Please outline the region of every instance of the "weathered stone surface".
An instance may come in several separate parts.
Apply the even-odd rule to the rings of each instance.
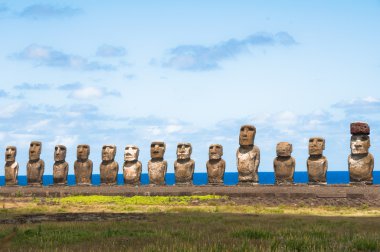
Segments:
[[[212,185],[223,185],[224,181],[225,166],[225,162],[222,158],[223,153],[223,149],[222,145],[216,144],[211,144],[209,148],[209,159],[206,164],[208,176],[208,183]]]
[[[368,134],[356,134],[360,130],[354,130],[355,134],[352,135],[350,143],[351,153],[348,158],[348,166],[350,177],[350,183],[361,183],[369,185],[373,183],[373,175],[372,175],[374,167],[374,158],[370,152],[369,154],[370,143],[369,130],[369,126],[365,123],[352,123],[351,126],[351,133],[352,131],[352,125],[356,125],[353,127],[365,128],[359,132],[368,132]],[[366,130],[368,127],[368,131]]]
[[[282,142],[278,143],[276,148],[277,156],[274,160],[275,184],[293,184],[294,178],[295,164],[295,160],[292,156],[291,158],[292,149],[292,145],[289,143],[285,142]]]
[[[102,148],[102,161],[100,165],[100,180],[102,185],[113,185],[117,184],[117,178],[119,167],[118,163],[113,159],[115,159],[116,151],[117,149],[115,145],[104,145]]]
[[[242,125],[240,131],[239,138],[239,142],[240,146],[237,151],[236,155],[237,161],[238,176],[239,184],[258,184],[258,169],[260,162],[260,151],[258,147],[254,144],[254,140],[256,132],[256,128],[252,125]]]
[[[32,141],[30,145],[29,152],[29,160],[27,164],[27,181],[28,185],[34,186],[38,185],[42,185],[43,181],[42,179],[43,177],[45,163],[44,162],[40,157],[42,147],[42,143],[38,141]]]
[[[309,139],[309,155],[310,155],[307,161],[307,167],[309,182],[311,184],[326,184],[326,175],[328,167],[328,163],[327,159],[323,155],[323,151],[325,148],[325,141],[323,138],[319,137],[314,137]]]
[[[56,145],[55,147],[54,158],[55,162],[53,166],[53,176],[54,184],[59,185],[66,185],[67,183],[67,179],[69,167],[68,163],[65,160],[67,151],[66,146],[62,145]]]
[[[142,164],[139,160],[138,162],[139,152],[139,148],[135,145],[127,145],[125,148],[124,156],[123,175],[124,179],[124,183],[127,185],[139,185],[142,171]]]
[[[165,183],[165,177],[167,170],[167,163],[164,159],[164,155],[166,148],[166,146],[164,142],[152,142],[150,148],[151,160],[149,160],[148,165],[148,173],[151,186],[152,185],[164,185]]]
[[[18,177],[19,165],[16,161],[17,149],[15,146],[7,146],[6,148],[5,157],[5,161],[6,161],[4,169],[5,169],[5,183],[7,186],[11,186],[19,184],[18,183]]]
[[[368,124],[364,122],[353,122],[355,123],[351,123],[350,127],[350,131],[352,135],[361,134],[365,135],[369,135],[370,133],[370,128]]]
[[[93,163],[89,158],[90,152],[90,146],[85,144],[82,144],[77,146],[77,159],[74,163],[74,171],[77,185],[91,185],[92,181]]]
[[[175,184],[178,185],[191,185],[193,182],[193,176],[194,172],[195,164],[194,160],[191,159],[192,147],[190,143],[179,143],[177,146],[177,159],[174,163],[175,178],[176,180]]]

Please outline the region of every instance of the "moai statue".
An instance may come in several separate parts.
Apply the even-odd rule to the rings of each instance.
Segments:
[[[348,158],[348,165],[350,177],[350,184],[362,184],[371,185],[373,182],[373,177],[372,173],[374,168],[374,158],[370,152],[369,154],[370,142],[370,129],[367,123],[360,122],[351,123],[351,143],[350,145],[351,149],[351,153]]]
[[[324,139],[320,137],[314,137],[309,139],[309,147],[308,145],[309,153],[309,157],[307,160],[307,167],[309,182],[309,184],[326,184],[326,174],[328,167],[328,163],[327,159],[323,155],[323,151],[325,148],[325,139]]]
[[[124,156],[123,175],[124,179],[124,183],[127,185],[139,185],[140,183],[140,179],[142,171],[142,164],[139,160],[138,162],[139,153],[139,149],[137,146],[133,145],[127,145],[125,148]]]
[[[174,169],[175,173],[176,185],[192,185],[193,183],[193,176],[194,172],[195,164],[194,160],[191,159],[192,147],[190,143],[179,143],[177,146],[177,159],[174,163]]]
[[[166,147],[165,143],[163,142],[152,142],[151,145],[150,150],[151,160],[149,160],[148,165],[148,171],[150,183],[152,185],[165,185],[165,177],[167,170],[167,161],[164,160],[164,155]]]
[[[33,186],[41,186],[43,182],[42,177],[43,179],[44,168],[45,164],[43,160],[40,157],[42,147],[42,143],[38,141],[32,141],[30,145],[29,152],[29,160],[27,164],[27,184]]]
[[[14,146],[8,146],[6,147],[5,158],[5,162],[6,160],[5,167],[5,185],[8,186],[14,186],[18,184],[18,176],[19,166],[17,162],[16,161],[17,148]]]
[[[289,143],[285,142],[281,142],[277,144],[276,150],[277,156],[274,160],[275,182],[277,185],[284,184],[293,184],[294,177],[295,165],[296,164],[295,159],[291,156],[292,150],[292,145]]]
[[[77,146],[77,159],[74,163],[74,171],[76,179],[76,184],[79,185],[91,185],[92,181],[93,163],[89,158],[90,152],[90,146],[85,144],[82,144]]]
[[[55,147],[54,158],[55,162],[53,166],[53,176],[54,184],[57,185],[67,185],[67,179],[69,167],[68,163],[65,160],[67,151],[66,146],[62,145],[56,145]]]
[[[256,128],[252,125],[244,125],[240,127],[239,142],[240,147],[238,149],[236,153],[237,161],[237,167],[239,175],[238,177],[239,185],[247,185],[252,184],[250,185],[258,184],[258,169],[260,162],[260,151],[258,147],[254,145],[254,140],[256,132]]]
[[[222,158],[223,153],[223,149],[222,145],[216,144],[211,144],[209,148],[209,159],[206,164],[208,176],[208,183],[212,185],[223,185],[224,181],[225,166],[225,162]]]
[[[115,159],[116,151],[117,149],[115,145],[104,145],[102,149],[102,161],[100,165],[100,176],[101,184],[104,185],[116,185],[117,183],[117,178],[119,167],[118,163],[113,159]]]

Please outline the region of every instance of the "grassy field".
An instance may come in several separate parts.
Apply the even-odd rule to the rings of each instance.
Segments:
[[[91,213],[103,214],[110,213],[118,213],[121,218],[117,220],[65,221],[43,221],[39,223],[0,224],[0,249],[6,251],[33,251],[37,250],[54,251],[191,251],[380,251],[380,210],[366,207],[354,208],[321,207],[316,208],[280,206],[274,207],[236,205],[227,198],[216,196],[174,197],[141,197],[73,196],[59,199],[55,198],[45,199],[29,198],[1,199],[0,221],[35,214],[53,215],[58,213],[79,213],[83,215]]]

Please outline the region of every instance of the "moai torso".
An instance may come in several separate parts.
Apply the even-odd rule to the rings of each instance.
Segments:
[[[42,145],[41,142],[34,141],[30,143],[29,154],[29,160],[27,164],[27,181],[28,185],[34,186],[38,185],[42,185],[43,181],[44,166],[45,166],[44,162],[40,157]]]
[[[88,145],[78,145],[77,150],[77,159],[74,163],[74,171],[77,185],[91,185],[92,181],[93,163],[90,159],[88,159],[90,152],[90,146]]]
[[[6,161],[4,169],[5,169],[5,185],[8,186],[13,186],[18,184],[18,176],[19,166],[15,159],[16,157],[17,150],[15,146],[9,146],[6,148],[5,159]]]
[[[284,142],[282,142],[277,145],[276,152],[277,150],[277,156],[274,160],[275,182],[277,184],[293,184],[294,178],[295,164],[295,160],[291,155],[292,149],[292,145],[288,143]]]
[[[163,160],[166,147],[165,143],[161,142],[153,142],[151,145],[151,160],[148,161],[148,173],[151,186],[152,185],[165,185],[165,177],[167,170],[167,161]]]
[[[125,148],[124,156],[123,175],[124,179],[124,183],[127,185],[139,185],[142,171],[142,164],[138,159],[139,153],[139,149],[137,146],[133,145],[127,145]]]
[[[67,179],[69,166],[67,162],[63,161],[65,162],[55,162],[53,166],[53,176],[54,184],[61,185],[67,185]]]
[[[141,176],[142,170],[142,163],[139,161],[129,162],[125,161],[127,162],[124,162],[123,169],[124,183],[126,184],[135,185],[139,185],[140,183]]]
[[[53,166],[53,176],[54,184],[57,185],[66,185],[67,183],[67,179],[69,166],[67,162],[65,161],[66,155],[66,147],[62,145],[58,145],[56,146],[55,147],[54,158],[55,162]]]
[[[328,164],[328,163],[327,159],[323,156],[319,157],[309,157],[307,161],[307,165],[309,182],[311,184],[320,184],[318,183],[325,184],[326,182],[326,175]]]
[[[114,145],[104,145],[102,149],[102,162],[100,165],[100,176],[101,184],[109,185],[113,185],[117,184],[117,178],[119,167],[118,163],[114,160],[116,153],[116,146]]]
[[[209,148],[209,159],[206,164],[208,176],[208,183],[212,185],[223,185],[224,181],[225,165],[225,161],[221,158],[223,154],[223,148],[221,145],[217,144],[211,144]]]
[[[362,156],[356,155],[350,155],[348,159],[349,170],[350,176],[350,182],[358,182],[366,184],[372,184],[373,182],[373,178],[374,158],[372,154],[368,153],[368,154]]]
[[[360,122],[356,122],[351,124],[351,153],[348,158],[348,164],[351,184],[367,184],[369,185],[373,183],[373,178],[374,158],[370,152],[369,154],[370,142],[370,136],[369,138],[370,130],[368,124]]]
[[[325,140],[319,137],[309,138],[309,157],[307,160],[307,167],[309,182],[309,184],[326,184],[326,176],[328,165],[327,159],[323,155],[323,151],[325,148]]]
[[[192,147],[190,143],[179,143],[177,146],[177,159],[174,163],[174,169],[175,173],[176,185],[191,185],[193,182],[193,176],[194,172],[195,164],[194,160],[191,159]]]
[[[188,160],[176,160],[174,163],[176,185],[182,185],[180,184],[188,185],[192,185],[193,183],[193,176],[194,172],[195,164],[194,160],[190,159]]]
[[[256,128],[252,125],[243,125],[240,130],[239,141],[240,146],[236,152],[238,175],[239,184],[258,184],[258,169],[260,162],[260,151],[258,147],[254,145],[254,140],[256,132]]]

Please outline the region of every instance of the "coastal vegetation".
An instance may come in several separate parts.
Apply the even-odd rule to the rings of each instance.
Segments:
[[[29,198],[25,197],[7,198],[0,198],[0,250],[9,251],[33,251],[37,250],[50,251],[147,251],[307,251],[380,251],[380,209],[363,206],[354,208],[344,207],[325,207],[289,206],[239,205],[229,198],[215,195],[199,196],[136,196],[132,197],[114,196],[98,196],[72,196],[60,198]]]

